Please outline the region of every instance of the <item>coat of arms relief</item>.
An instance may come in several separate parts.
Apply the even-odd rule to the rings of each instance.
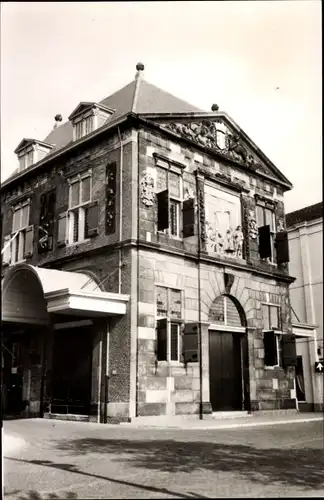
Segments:
[[[164,124],[163,127],[181,136],[191,140],[205,147],[216,150],[220,153],[229,158],[256,170],[264,171],[265,169],[256,156],[251,151],[241,139],[239,134],[235,131],[231,130],[222,120],[215,120],[203,119],[200,121],[170,123]]]

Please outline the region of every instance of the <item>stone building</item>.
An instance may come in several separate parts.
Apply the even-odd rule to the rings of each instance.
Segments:
[[[144,81],[142,64],[138,64],[134,81],[100,102],[80,102],[64,124],[61,115],[56,115],[54,128],[44,140],[22,139],[16,150],[20,165],[18,171],[2,184],[2,277],[3,372],[5,384],[6,412],[29,416],[81,417],[100,422],[126,421],[140,416],[195,414],[205,418],[213,412],[296,409],[295,373],[296,347],[291,321],[289,286],[294,280],[288,273],[288,247],[284,213],[284,192],[293,188],[288,180],[230,117],[213,104],[211,113],[203,111]]]
[[[290,255],[289,272],[297,278],[290,288],[290,297],[292,309],[293,332],[296,336],[296,351],[297,355],[296,374],[296,394],[300,411],[323,411],[323,372],[315,372],[315,364],[320,361],[324,368],[323,331],[323,202],[320,202],[286,214],[286,225],[288,234],[289,250]]]

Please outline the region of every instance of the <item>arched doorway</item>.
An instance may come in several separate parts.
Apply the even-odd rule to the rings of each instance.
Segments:
[[[249,389],[248,350],[246,328],[246,320],[244,312],[242,308],[236,299],[227,295],[221,295],[213,303],[210,309],[209,318],[210,325],[209,330],[209,366],[210,400],[213,411],[232,411],[249,410]]]
[[[10,269],[2,283],[2,316],[1,320],[2,334],[2,374],[3,380],[2,389],[3,411],[6,418],[20,417],[24,412],[31,413],[35,416],[40,416],[42,412],[41,401],[44,388],[44,374],[43,367],[44,349],[50,322],[47,306],[41,282],[37,274],[31,266],[21,264]],[[38,385],[32,383],[37,376]]]

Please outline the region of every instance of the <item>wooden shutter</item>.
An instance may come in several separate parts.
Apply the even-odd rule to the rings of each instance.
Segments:
[[[267,331],[269,332],[264,332],[264,362],[265,366],[273,366],[277,364],[277,355],[276,340],[275,335],[273,331]]]
[[[98,234],[99,211],[99,205],[98,201],[94,201],[87,206],[85,210],[85,238],[90,238]]]
[[[192,199],[185,200],[183,203],[183,213],[182,211],[183,219],[183,236],[184,238],[189,237],[194,235],[195,219],[195,201],[192,197]]]
[[[67,234],[66,236],[67,230],[67,212],[64,212],[58,215],[58,239],[57,243],[59,248],[60,247],[65,246],[67,242]]]
[[[190,362],[198,362],[198,323],[188,323],[184,325],[184,330],[182,338],[183,358],[185,363]]]
[[[40,213],[38,233],[38,252],[43,253],[53,248],[53,234],[54,218],[56,198],[56,192],[57,191],[53,190],[48,192],[41,195],[40,200]]]
[[[295,335],[291,333],[287,333],[287,334],[282,335],[282,362],[284,367],[292,366],[296,366],[297,362],[296,345]]]
[[[258,230],[259,234],[259,252],[260,258],[265,258],[270,257],[271,259],[271,241],[270,226],[266,225],[262,227],[261,226]]]
[[[278,264],[284,263],[288,263],[289,261],[289,250],[288,239],[288,235],[287,231],[281,231],[276,234],[276,241],[277,261]]]
[[[105,223],[106,229],[106,234],[109,235],[115,233],[116,229],[116,191],[117,187],[116,183],[117,167],[115,162],[110,164],[106,168],[106,219]]]
[[[25,229],[25,236],[23,258],[28,258],[32,256],[33,254],[34,231],[34,226],[30,226]]]
[[[168,323],[166,318],[157,321],[157,343],[156,348],[157,346],[156,352],[158,362],[159,361],[166,361],[167,359],[167,335]]]
[[[11,244],[9,243],[11,239],[11,235],[10,234],[6,236],[5,235],[3,242],[3,246],[2,251],[3,249],[2,258],[2,264],[5,265],[9,265],[11,262]]]
[[[158,216],[158,231],[162,231],[168,228],[169,226],[169,194],[168,190],[164,190],[166,191],[162,191],[157,194]]]

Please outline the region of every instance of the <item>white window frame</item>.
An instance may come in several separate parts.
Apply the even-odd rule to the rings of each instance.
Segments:
[[[172,201],[176,203],[177,211],[176,218],[177,216],[177,234],[171,234],[171,229],[170,206],[168,215],[169,223],[169,227],[163,231],[159,231],[159,233],[166,234],[170,237],[176,239],[182,239],[182,220],[181,213],[182,215],[183,192],[183,177],[181,168],[173,165],[171,160],[162,160],[157,157],[156,164],[156,181],[158,178],[158,171],[157,167],[161,168],[166,170],[167,174],[166,184],[167,184],[166,188],[169,193],[169,201],[172,202]],[[175,174],[179,177],[180,183],[180,197],[172,196],[170,195],[169,180],[169,173]]]
[[[265,365],[265,369],[271,369],[279,367],[282,367],[282,344],[281,346],[283,332],[282,329],[281,307],[280,305],[268,302],[261,302],[261,309],[263,305],[264,306],[273,307],[277,309],[278,315],[279,324],[279,328],[274,327],[273,329],[270,323],[265,329],[264,320],[262,317],[263,325],[263,333],[266,333],[270,331],[274,331],[276,342],[276,350],[277,364],[271,365]],[[270,314],[269,318],[272,316]]]
[[[19,228],[14,230],[12,221],[12,227],[11,238],[13,238],[10,245],[10,250],[11,256],[10,263],[11,265],[26,261],[24,260],[25,241],[25,235],[26,229],[30,226],[29,222],[30,214],[30,198],[19,203],[13,207],[13,212],[23,209],[24,207],[28,207],[27,216],[27,223],[23,227],[21,224]],[[18,255],[16,261],[17,245],[18,247]]]
[[[77,117],[74,121],[73,125],[74,135],[74,140],[78,140],[94,131],[95,129],[95,115],[92,113],[88,114],[87,114]]]
[[[265,203],[261,201],[257,201],[256,204],[256,218],[257,226],[258,228],[262,227],[266,225],[264,211],[267,210],[272,213],[271,214],[272,224],[272,230],[270,224],[270,228],[271,248],[271,258],[268,257],[266,260],[273,265],[277,265],[276,262],[275,235],[276,237],[275,215],[274,208],[268,206],[267,207]],[[262,208],[263,212],[263,220],[261,225],[259,220],[258,213],[258,207]]]
[[[158,361],[161,362],[175,363],[177,364],[181,363],[182,351],[182,340],[181,335],[182,331],[181,326],[182,322],[181,318],[178,319],[171,317],[169,311],[170,298],[171,290],[178,292],[180,292],[181,308],[181,317],[183,316],[183,303],[184,305],[183,296],[183,291],[180,289],[166,286],[162,284],[156,284],[155,291],[155,304],[156,312],[155,314],[157,322],[158,320],[167,319],[167,359]],[[160,316],[158,315],[157,300],[157,288],[163,288],[167,290],[168,303],[167,306],[168,310],[166,315]],[[171,325],[177,325],[178,333],[177,337],[178,343],[177,341],[178,360],[171,360]]]
[[[68,244],[71,245],[80,243],[86,241],[85,236],[85,211],[88,206],[92,200],[92,174],[91,170],[79,174],[69,179],[68,178],[69,188],[69,206],[67,216],[67,236]],[[88,178],[90,179],[90,193],[89,200],[82,202],[82,181]],[[77,183],[79,184],[79,203],[72,206],[72,186]],[[74,215],[76,212],[78,215],[78,239],[74,242],[74,222]]]

